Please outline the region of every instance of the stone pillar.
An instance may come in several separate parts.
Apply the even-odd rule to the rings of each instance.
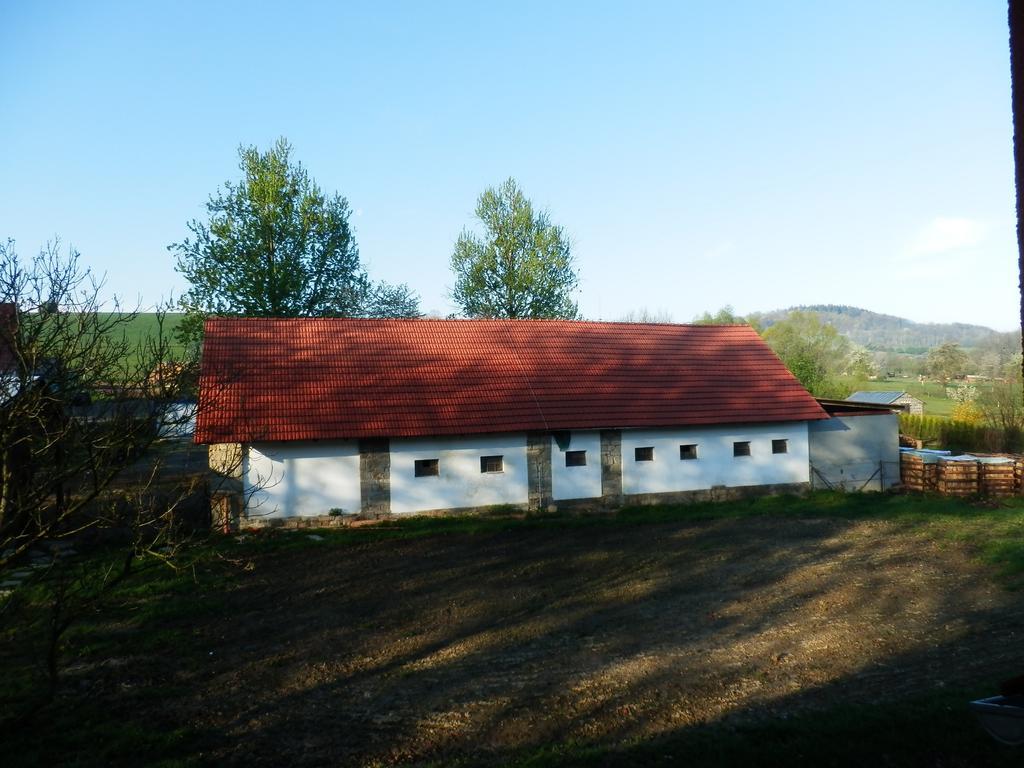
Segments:
[[[213,530],[218,532],[227,533],[238,531],[242,512],[241,507],[241,493],[226,491],[213,491],[210,497],[211,525]]]
[[[388,438],[377,438],[359,440],[361,517],[371,519],[375,519],[390,514],[390,446]]]
[[[528,503],[531,510],[546,511],[552,501],[551,450],[551,436],[546,432],[536,432],[527,434]]]
[[[622,480],[621,434],[620,430],[601,430],[600,436],[602,501],[605,506],[612,507],[621,506],[623,501]]]
[[[243,451],[241,443],[223,443],[208,445],[208,463],[211,470],[221,476],[238,479],[242,478],[243,458]]]
[[[239,530],[240,521],[248,516],[245,507],[243,472],[244,458],[248,449],[239,443],[225,443],[208,445],[208,464],[211,471],[208,476],[206,489],[209,495],[212,529],[226,533]]]

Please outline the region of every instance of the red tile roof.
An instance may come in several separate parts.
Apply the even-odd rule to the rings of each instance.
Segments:
[[[377,437],[398,437],[549,430],[678,426],[823,419],[828,416],[752,329],[746,326],[701,326],[570,321],[486,320],[247,319],[221,318],[207,320],[196,441],[202,443]]]

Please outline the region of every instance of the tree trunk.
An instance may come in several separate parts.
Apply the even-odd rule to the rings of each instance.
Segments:
[[[1024,386],[1024,218],[1022,208],[1022,192],[1024,192],[1024,102],[1024,45],[1024,0],[1009,0],[1008,10],[1011,77],[1011,93],[1013,120],[1013,149],[1014,155],[1019,276],[1019,288],[1021,300],[1020,308],[1022,332],[1022,386]]]

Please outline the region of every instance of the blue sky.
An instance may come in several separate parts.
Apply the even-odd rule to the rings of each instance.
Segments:
[[[679,322],[730,303],[741,313],[811,303],[847,303],[916,320],[978,322],[1006,331],[1017,325],[1017,283],[1006,8],[1002,2],[933,2],[415,3],[84,3],[0,1],[0,237],[14,237],[23,256],[57,235],[107,278],[107,290],[147,306],[186,289],[165,246],[187,236],[186,226],[220,183],[238,178],[238,144],[267,146],[283,135],[320,186],[348,197],[362,257],[373,278],[408,283],[421,294],[423,309],[449,314],[450,253],[482,190],[514,175],[529,197],[570,233],[581,277],[580,308],[588,318],[616,319],[641,307],[670,313]]]

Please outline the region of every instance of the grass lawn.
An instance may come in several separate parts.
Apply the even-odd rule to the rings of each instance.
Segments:
[[[1000,746],[986,736],[966,709],[967,700],[996,693],[998,681],[1024,672],[1020,645],[1024,624],[1024,499],[999,504],[913,496],[818,494],[723,504],[625,509],[614,515],[427,518],[342,530],[252,533],[197,543],[195,568],[179,576],[161,567],[145,571],[69,634],[58,698],[28,720],[15,721],[38,674],[33,636],[8,630],[0,640],[2,741],[7,765],[503,765],[525,766],[689,765],[1019,765],[1024,753]]]

